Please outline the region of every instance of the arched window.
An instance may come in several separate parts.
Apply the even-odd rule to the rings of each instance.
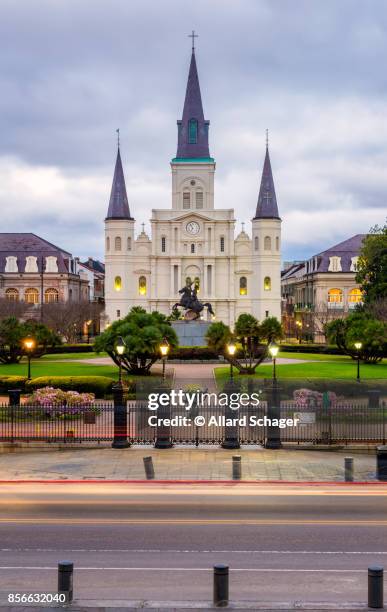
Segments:
[[[196,209],[202,209],[203,207],[203,191],[198,190],[197,192],[196,190]]]
[[[138,282],[138,289],[139,293],[141,296],[145,296],[147,292],[147,284],[146,277],[144,276],[140,276]]]
[[[279,238],[277,235],[276,240],[276,250],[279,251]]]
[[[25,291],[25,302],[29,304],[37,304],[39,301],[39,293],[38,289],[34,288],[27,288]]]
[[[15,288],[10,288],[6,290],[5,295],[5,296],[8,301],[12,301],[15,302],[19,301],[19,291]]]
[[[259,240],[257,236],[256,236],[254,240],[254,245],[255,251],[258,251],[259,247]]]
[[[128,237],[127,240],[127,250],[130,251],[131,251],[132,248],[131,237]]]
[[[59,300],[59,293],[57,289],[53,288],[49,288],[45,290],[45,303],[57,303]]]
[[[109,251],[110,249],[110,238],[108,237],[106,237],[106,251]]]
[[[122,287],[122,281],[121,276],[116,276],[114,282],[114,288],[116,292],[121,291]]]
[[[186,191],[183,192],[183,209],[190,209],[190,192],[186,190]]]
[[[264,250],[271,250],[271,237],[269,236],[265,236],[264,241]]]
[[[196,119],[190,119],[189,122],[189,144],[196,144],[197,142],[198,128],[198,123]]]
[[[115,250],[117,251],[121,251],[121,237],[117,236],[116,238],[115,236]]]
[[[195,253],[195,245],[193,242],[191,245],[191,253]]]
[[[267,291],[271,291],[271,278],[268,276],[267,275],[264,279],[264,290]]]
[[[352,304],[361,303],[362,301],[363,296],[362,291],[358,288],[353,288],[353,289],[349,291],[348,298],[349,303]]]
[[[239,292],[241,296],[247,295],[247,279],[245,276],[241,276],[239,282]]]
[[[335,288],[333,288],[328,290],[328,303],[335,304],[341,304],[343,300],[343,293],[341,289]]]

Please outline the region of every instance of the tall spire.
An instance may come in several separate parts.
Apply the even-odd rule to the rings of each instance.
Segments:
[[[268,218],[280,219],[279,215],[277,202],[274,184],[269,153],[268,134],[268,130],[266,130],[266,150],[258,200],[254,219]]]
[[[117,155],[113,180],[107,216],[106,219],[132,219],[130,212],[127,195],[124,175],[120,153],[119,134],[119,130],[117,130],[118,138],[118,142]]]
[[[209,158],[208,130],[209,126],[209,121],[204,120],[204,115],[197,69],[194,44],[194,32],[190,36],[193,38],[191,59],[182,118],[177,122],[178,126],[178,139],[177,158],[189,159],[198,158]]]

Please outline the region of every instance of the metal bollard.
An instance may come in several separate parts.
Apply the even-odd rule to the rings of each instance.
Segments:
[[[376,608],[380,609],[383,608],[383,571],[384,573],[383,567],[377,566],[372,566],[368,568],[368,608]]]
[[[242,471],[241,456],[239,455],[237,456],[233,456],[232,459],[232,479],[235,480],[240,480],[242,476]]]
[[[72,602],[73,596],[73,563],[68,561],[63,561],[58,563],[58,593],[65,593],[67,597],[66,603]]]
[[[144,465],[146,478],[149,480],[154,479],[155,479],[155,474],[152,457],[148,456],[143,458]]]
[[[21,389],[10,389],[9,391],[8,389],[9,401],[9,405],[14,406],[16,406],[20,405]]]
[[[213,602],[215,607],[226,607],[229,602],[229,567],[223,564],[219,564],[214,566],[214,573],[213,596]]]
[[[351,457],[346,457],[345,456],[344,461],[345,482],[353,482],[354,478],[353,474],[354,462],[353,458]]]

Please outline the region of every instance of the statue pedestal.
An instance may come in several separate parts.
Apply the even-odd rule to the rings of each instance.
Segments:
[[[179,346],[207,346],[207,342],[205,336],[211,323],[210,321],[197,320],[195,321],[173,321],[171,324],[178,337]]]

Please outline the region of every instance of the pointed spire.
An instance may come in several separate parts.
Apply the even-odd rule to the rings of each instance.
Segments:
[[[133,219],[130,214],[130,212],[127,195],[124,175],[120,153],[119,130],[117,130],[118,138],[118,142],[117,155],[113,180],[107,216],[106,219]]]
[[[271,166],[269,151],[268,134],[268,130],[266,130],[266,150],[260,188],[257,205],[256,212],[254,219],[269,218],[280,219],[279,215],[274,183]]]
[[[197,69],[194,45],[193,43],[187,86],[183,111],[182,120],[178,122],[178,139],[177,158],[182,158],[186,159],[193,158],[209,158],[208,130],[209,122],[204,119],[204,115]]]

